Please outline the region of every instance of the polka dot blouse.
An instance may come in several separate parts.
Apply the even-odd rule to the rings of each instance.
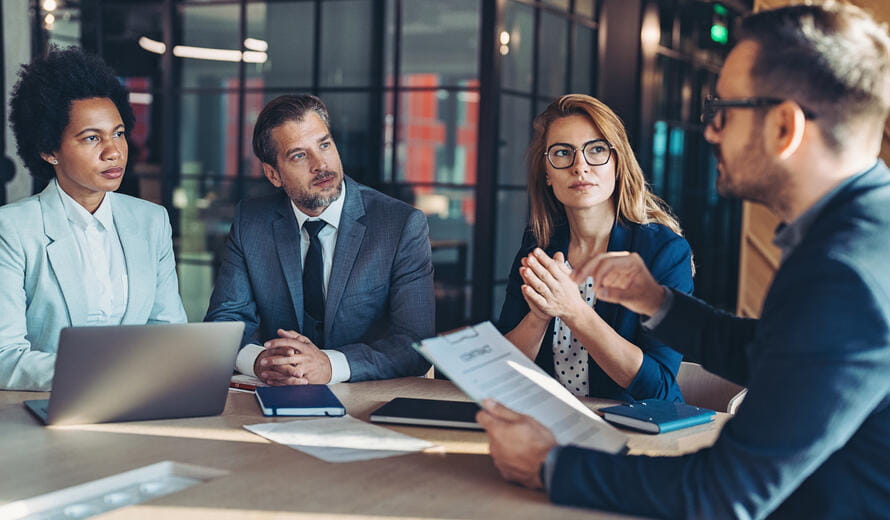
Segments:
[[[579,396],[587,396],[589,388],[588,382],[589,378],[588,369],[588,352],[584,347],[574,336],[568,326],[557,317],[554,324],[554,334],[552,344],[554,360],[554,367],[557,380],[573,394]],[[588,277],[579,287],[579,292],[589,306],[593,307],[595,300],[592,278]]]

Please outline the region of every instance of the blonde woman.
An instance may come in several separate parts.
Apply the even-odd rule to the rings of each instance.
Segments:
[[[676,221],[662,200],[650,192],[629,143],[621,119],[602,102],[588,95],[570,94],[556,100],[534,120],[534,135],[528,149],[530,224],[513,265],[498,326],[508,339],[576,395],[602,397],[627,401],[654,398],[682,401],[682,396],[675,380],[682,356],[667,346],[647,337],[640,324],[640,316],[618,305],[596,301],[591,282],[579,286],[569,278],[571,267],[606,251],[628,251],[640,255],[659,283],[689,294],[693,290],[691,250]],[[556,261],[559,269],[546,268]]]

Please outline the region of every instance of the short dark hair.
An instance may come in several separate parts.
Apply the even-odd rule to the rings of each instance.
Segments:
[[[58,150],[63,132],[69,123],[71,105],[74,100],[97,98],[108,98],[115,104],[127,131],[132,129],[135,120],[128,98],[130,93],[120,82],[111,68],[100,58],[73,46],[63,50],[52,46],[47,54],[21,67],[18,80],[11,93],[9,118],[16,141],[18,154],[33,177],[49,180],[54,177],[54,169],[40,156]]]
[[[760,45],[752,70],[752,78],[756,95],[794,100],[813,114],[829,146],[838,151],[846,142],[852,125],[868,122],[882,127],[890,108],[890,39],[885,25],[877,23],[867,12],[855,6],[833,1],[827,1],[820,5],[796,5],[760,12],[744,18],[740,24],[739,41],[750,40]]]
[[[277,167],[277,151],[271,137],[272,130],[288,121],[302,122],[308,111],[314,111],[330,130],[330,119],[326,106],[318,97],[308,94],[297,94],[295,95],[282,95],[269,102],[260,113],[255,124],[252,141],[254,154],[264,163]]]

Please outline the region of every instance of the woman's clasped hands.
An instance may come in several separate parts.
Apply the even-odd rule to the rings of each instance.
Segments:
[[[577,283],[572,277],[572,270],[566,263],[563,253],[557,251],[552,259],[541,248],[537,248],[521,260],[522,267],[518,270],[523,280],[522,293],[532,312],[538,318],[548,320],[556,316],[568,323],[592,310],[581,295]]]

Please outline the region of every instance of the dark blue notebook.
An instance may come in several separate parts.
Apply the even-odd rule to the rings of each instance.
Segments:
[[[346,412],[345,407],[327,385],[294,385],[296,386],[262,387],[256,387],[256,397],[264,416],[343,416]]]
[[[656,399],[648,399],[637,402],[603,408],[599,409],[606,421],[650,433],[663,433],[712,421],[716,412],[706,409],[686,404]]]

